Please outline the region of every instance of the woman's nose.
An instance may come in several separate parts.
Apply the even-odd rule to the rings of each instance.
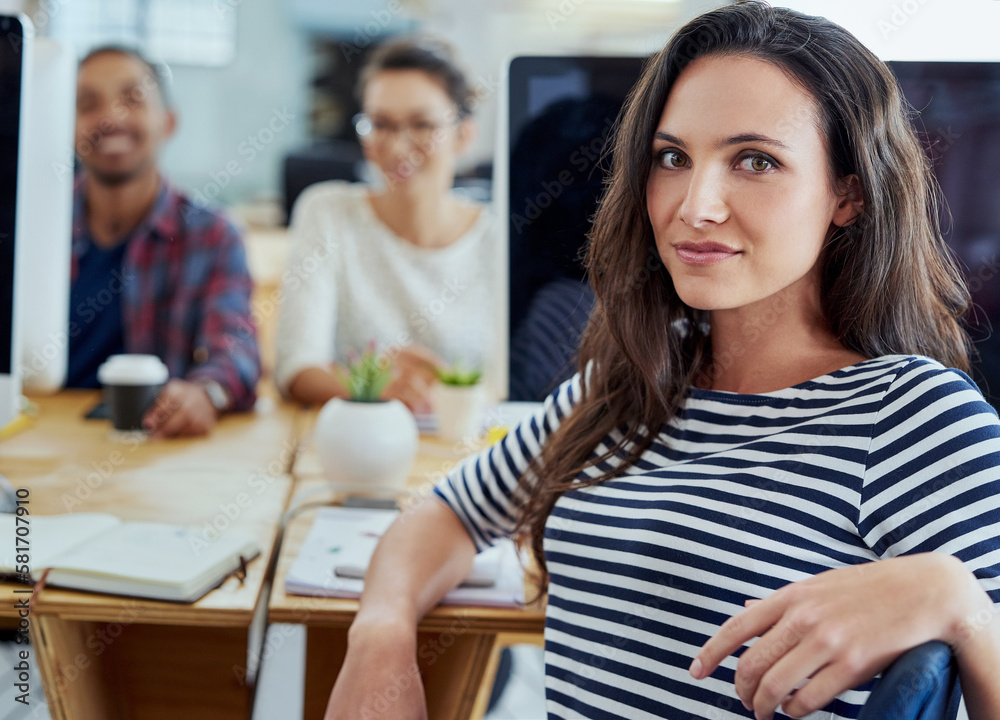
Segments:
[[[711,167],[691,170],[687,192],[681,206],[680,215],[682,221],[692,227],[699,227],[709,223],[720,224],[728,218],[729,210],[725,198],[725,189],[723,171]]]

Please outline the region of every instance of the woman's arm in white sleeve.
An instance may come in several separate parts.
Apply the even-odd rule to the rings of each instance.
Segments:
[[[330,370],[335,354],[334,341],[338,313],[336,287],[337,238],[336,208],[330,205],[333,197],[325,184],[308,188],[296,202],[290,226],[290,252],[287,266],[282,276],[282,287],[275,301],[279,315],[277,330],[275,380],[282,394],[306,402],[320,403],[344,392],[344,387]],[[301,385],[297,381],[302,374],[311,376],[314,382]]]

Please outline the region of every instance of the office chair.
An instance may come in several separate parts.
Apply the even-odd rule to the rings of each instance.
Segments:
[[[935,640],[916,647],[901,656],[886,671],[863,708],[858,720],[955,720],[961,697],[957,668],[948,645]]]

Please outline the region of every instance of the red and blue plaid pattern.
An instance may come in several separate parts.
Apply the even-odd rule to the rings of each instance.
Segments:
[[[124,343],[127,352],[156,354],[167,366],[171,376],[193,381],[215,380],[225,388],[231,398],[233,411],[253,408],[256,387],[261,371],[256,329],[250,314],[252,286],[245,251],[238,231],[221,215],[197,204],[162,180],[160,191],[151,213],[130,235],[123,263],[122,302]],[[82,174],[76,181],[74,204],[72,280],[76,280],[79,256],[85,248],[84,179]]]

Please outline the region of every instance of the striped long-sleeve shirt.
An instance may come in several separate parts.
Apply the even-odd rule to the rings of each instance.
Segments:
[[[738,650],[709,679],[694,681],[686,670],[702,644],[750,598],[763,598],[782,586],[827,570],[916,552],[937,551],[958,556],[996,602],[1000,601],[1000,420],[966,375],[923,357],[890,356],[869,360],[780,391],[752,395],[691,389],[678,415],[659,433],[640,461],[618,478],[562,495],[548,520],[543,541],[550,578],[545,636],[547,705],[550,718],[691,718],[721,720],[753,717],[738,700],[733,685]],[[512,502],[519,476],[581,395],[578,375],[553,392],[537,415],[523,422],[500,443],[463,463],[437,487],[437,493],[458,514],[479,549],[511,531],[515,519]],[[831,720],[856,718],[873,684],[843,693],[814,719]],[[612,434],[594,451],[596,455],[616,439]],[[607,467],[586,470],[594,476]]]

